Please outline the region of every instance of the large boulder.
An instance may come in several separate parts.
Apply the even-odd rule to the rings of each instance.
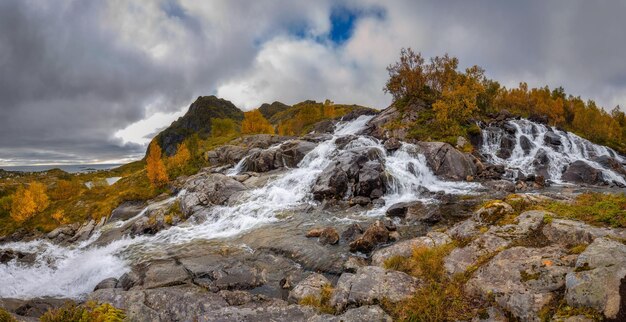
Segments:
[[[207,207],[215,205],[222,205],[226,203],[230,197],[236,193],[246,190],[246,188],[243,184],[231,177],[222,174],[202,172],[191,177],[185,182],[183,188],[186,192],[180,199],[183,210],[188,216]]]
[[[349,273],[345,273],[340,276],[335,290],[331,298],[330,303],[339,313],[347,308],[379,303],[384,299],[393,303],[401,301],[413,295],[419,283],[417,279],[401,272],[388,270],[375,266],[366,266],[358,269],[355,274]]]
[[[545,134],[544,139],[544,143],[551,146],[556,149],[557,147],[562,145],[561,138],[559,135],[554,132],[550,131]]]
[[[592,159],[593,161],[598,163],[600,164],[607,169],[608,169],[612,170],[625,177],[626,177],[626,167],[619,161],[613,157],[606,155],[602,155],[604,156],[599,156]]]
[[[395,105],[392,105],[382,111],[368,122],[367,127],[363,132],[367,134],[382,140],[383,139],[394,138],[405,141],[409,133],[407,127],[394,127],[386,126],[393,122],[398,122],[401,124],[410,124],[414,122],[418,119],[420,110],[427,108],[425,102],[418,102],[409,104],[403,107],[401,112]]]
[[[603,237],[598,238],[581,253],[576,262],[574,271],[567,274],[565,299],[569,305],[577,307],[591,307],[603,313],[608,318],[623,321],[626,317],[626,295],[623,291],[626,287],[626,245],[619,241]]]
[[[329,280],[321,274],[313,273],[305,279],[297,284],[289,294],[289,301],[294,303],[298,303],[302,300],[306,298],[310,298],[321,299],[321,294],[322,290],[325,286],[330,284]]]
[[[471,157],[457,150],[449,144],[440,142],[420,142],[418,145],[421,151],[425,156],[429,166],[433,171],[437,175],[450,180],[464,180],[469,176],[473,176],[477,174],[477,169]]]
[[[341,151],[333,160],[333,162],[326,167],[318,177],[312,189],[312,194],[316,200],[333,199],[343,199],[344,197],[361,196],[375,199],[383,195],[386,189],[384,167],[381,157],[381,151],[375,148],[357,148],[357,149]]]
[[[557,298],[557,291],[563,288],[565,284],[565,276],[573,263],[573,258],[566,253],[562,248],[551,246],[550,247],[538,248],[514,247],[504,250],[498,254],[487,264],[479,268],[466,285],[466,291],[473,295],[480,296],[486,299],[493,298],[497,304],[518,319],[525,321],[539,321],[539,313],[542,308]]]
[[[410,257],[412,254],[414,249],[423,247],[430,248],[439,246],[452,242],[449,236],[443,233],[435,232],[430,232],[425,236],[419,237],[412,239],[399,242],[392,245],[375,251],[372,255],[372,265],[379,266],[384,266],[385,261],[391,258],[399,256],[404,257]]]
[[[569,182],[576,183],[595,184],[593,185],[601,184],[605,183],[603,176],[602,171],[593,167],[586,162],[581,160],[577,160],[569,165],[565,172],[562,175],[561,179]]]
[[[444,267],[451,276],[458,273],[464,273],[467,269],[480,263],[481,260],[498,252],[508,247],[515,241],[526,237],[533,232],[537,231],[543,223],[544,217],[549,213],[541,211],[528,211],[519,215],[516,220],[516,223],[499,226],[495,225],[488,229],[485,233],[480,235],[464,247],[456,248],[444,259]],[[468,232],[469,237],[474,236],[477,223],[474,219],[469,219],[470,223],[469,227],[464,227]],[[456,227],[452,227],[448,232],[452,237],[463,231]]]
[[[251,152],[251,154],[246,159],[244,167],[246,171],[264,172],[285,167],[297,167],[298,163],[303,159],[305,155],[315,148],[316,144],[308,141],[298,140],[290,140],[278,146],[263,150]]]
[[[230,164],[234,164],[238,162],[245,156],[248,151],[248,148],[240,146],[234,145],[223,145],[213,150],[206,152],[206,157],[210,164],[215,166],[217,165]]]

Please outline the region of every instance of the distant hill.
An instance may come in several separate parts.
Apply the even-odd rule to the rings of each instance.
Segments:
[[[167,128],[157,135],[156,139],[166,155],[170,156],[176,153],[177,146],[192,134],[197,133],[202,137],[207,137],[211,132],[211,119],[218,118],[223,118],[232,119],[240,122],[244,116],[243,112],[235,106],[232,102],[212,96],[200,96],[190,107],[186,114],[175,121]]]
[[[264,117],[269,120],[270,119],[276,114],[291,108],[291,106],[285,104],[277,101],[274,102],[270,104],[266,103],[262,104],[259,108],[259,110]]]

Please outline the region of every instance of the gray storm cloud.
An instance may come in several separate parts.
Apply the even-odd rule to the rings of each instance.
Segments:
[[[219,94],[243,108],[253,108],[264,102],[278,100],[291,103],[306,99],[332,99],[338,102],[357,103],[383,109],[391,100],[381,92],[386,76],[385,67],[396,59],[400,47],[412,47],[428,56],[447,52],[460,58],[462,64],[477,64],[486,68],[488,75],[509,86],[525,80],[534,86],[564,86],[568,92],[595,100],[609,108],[626,101],[626,66],[622,59],[626,46],[626,20],[622,17],[626,9],[625,2],[551,1],[514,2],[510,1],[311,1],[157,1],[39,1],[5,0],[0,3],[0,163],[85,162],[126,158],[142,154],[145,143],[114,136],[119,131],[159,113],[176,113],[199,95]],[[333,43],[331,13],[339,8],[353,11],[357,17],[348,39],[342,43]],[[164,125],[144,122],[154,127],[143,129],[147,134]],[[374,7],[381,15],[362,14]]]

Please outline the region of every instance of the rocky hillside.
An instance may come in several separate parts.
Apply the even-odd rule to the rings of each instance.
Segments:
[[[120,308],[130,321],[390,321],[394,320],[465,321],[563,321],[624,320],[626,316],[626,198],[619,186],[624,174],[621,155],[537,122],[515,127],[525,121],[506,117],[488,124],[477,124],[477,134],[468,141],[459,136],[456,144],[416,141],[402,125],[419,116],[410,109],[389,108],[378,113],[357,107],[343,117],[318,122],[303,136],[285,136],[264,134],[241,137],[205,153],[209,166],[188,177],[182,176],[171,182],[172,193],[143,203],[125,202],[103,220],[62,226],[50,233],[11,239],[14,243],[0,244],[0,306],[19,319],[28,320],[63,305],[65,298],[82,304],[86,299]],[[263,110],[272,118],[292,110],[274,102]],[[181,118],[171,128],[191,129],[201,124]],[[580,160],[581,153],[593,153],[597,161]],[[591,168],[601,180],[585,180]]]
[[[170,156],[176,153],[177,146],[193,133],[205,137],[211,134],[211,119],[217,118],[226,119],[231,119],[239,121],[243,120],[243,112],[229,101],[212,96],[200,96],[189,108],[186,114],[174,122],[167,128],[157,135],[155,139],[158,142],[165,154]]]

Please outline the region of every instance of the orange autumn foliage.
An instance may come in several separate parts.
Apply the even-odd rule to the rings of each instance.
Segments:
[[[157,142],[152,142],[149,147],[149,153],[147,159],[147,164],[146,169],[148,178],[150,182],[153,187],[162,187],[169,181],[165,165],[161,157],[163,152]]]
[[[191,159],[191,154],[185,142],[182,142],[178,147],[176,154],[168,159],[168,167],[171,169],[180,169],[184,167]]]
[[[274,128],[270,122],[264,117],[258,109],[257,109],[244,113],[244,119],[241,125],[241,134],[274,134],[275,132]]]
[[[11,218],[17,222],[23,222],[37,213],[45,210],[49,204],[49,199],[46,193],[46,186],[38,182],[31,182],[28,188],[20,187],[13,196],[12,201],[10,214]]]

